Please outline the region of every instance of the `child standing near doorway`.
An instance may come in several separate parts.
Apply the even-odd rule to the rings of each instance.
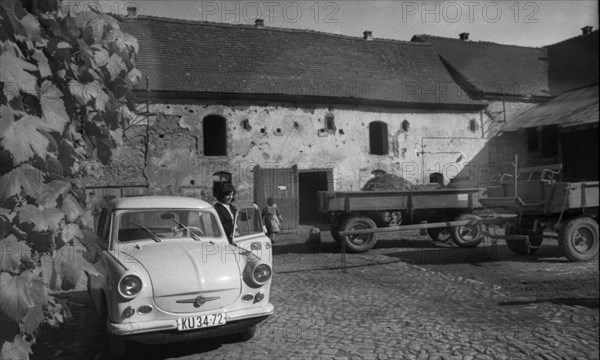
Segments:
[[[274,238],[276,233],[280,232],[283,220],[283,219],[272,197],[267,198],[267,205],[263,208],[262,215],[265,225],[267,229],[267,234],[271,240],[271,243],[275,244]]]

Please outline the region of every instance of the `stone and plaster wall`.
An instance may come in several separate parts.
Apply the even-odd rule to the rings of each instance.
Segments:
[[[251,105],[223,105],[211,103],[193,104],[155,104],[150,107],[150,128],[142,124],[128,131],[129,140],[115,152],[111,166],[99,170],[98,176],[90,178],[89,184],[109,185],[148,184],[150,193],[195,196],[212,201],[213,174],[217,172],[229,172],[238,191],[238,200],[253,200],[253,169],[256,165],[266,168],[288,168],[297,164],[298,169],[333,170],[335,190],[349,191],[360,190],[376,169],[401,176],[416,184],[429,184],[431,173],[443,174],[444,184],[459,187],[477,186],[493,178],[499,172],[498,163],[505,163],[514,157],[514,153],[527,154],[526,136],[519,133],[503,134],[490,142],[490,138],[497,134],[504,118],[501,112],[506,107],[507,118],[533,104],[496,102],[491,104],[487,111],[460,112],[443,110],[402,109],[344,106],[327,107],[323,106],[303,107],[287,104]],[[203,117],[216,114],[227,120],[227,156],[204,156]],[[388,155],[371,155],[369,146],[369,124],[375,121],[386,123],[388,128]],[[327,128],[325,117],[333,118],[333,127]],[[148,130],[148,144],[142,143]]]
[[[287,168],[297,164],[299,169],[333,169],[335,190],[359,190],[371,177],[375,169],[402,176],[414,183],[429,183],[429,174],[436,172],[443,174],[446,183],[466,167],[473,158],[479,156],[487,141],[482,128],[484,115],[479,112],[462,112],[410,110],[406,111],[375,108],[336,107],[332,108],[322,107],[300,108],[286,105],[244,106],[224,106],[216,104],[194,105],[163,104],[151,106],[151,113],[160,114],[151,120],[148,162],[144,172],[150,188],[160,192],[197,196],[212,200],[213,173],[222,171],[231,173],[233,182],[239,192],[238,199],[253,200],[253,180],[252,169],[257,165],[268,168]],[[202,119],[210,115],[219,115],[227,120],[227,156],[204,156]],[[369,155],[369,124],[375,121],[385,122],[388,127],[388,155]],[[333,116],[334,127],[327,129],[325,118]]]

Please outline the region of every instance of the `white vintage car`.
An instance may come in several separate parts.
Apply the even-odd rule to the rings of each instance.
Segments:
[[[254,335],[256,324],[266,319],[275,310],[269,299],[272,270],[272,256],[270,239],[265,235],[259,209],[256,205],[240,206],[236,215],[235,234],[232,245],[228,240],[214,208],[205,201],[189,197],[146,196],[115,199],[102,209],[97,230],[97,242],[101,253],[94,265],[95,271],[87,271],[89,294],[98,313],[105,319],[112,353],[117,356],[125,355],[128,341],[152,344],[191,340],[231,335],[245,341]]]

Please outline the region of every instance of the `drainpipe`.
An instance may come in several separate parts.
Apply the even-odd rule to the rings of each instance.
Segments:
[[[146,151],[146,166],[148,165],[149,147],[149,140],[150,140],[149,136],[150,118],[149,105],[150,101],[149,96],[149,78],[146,74],[146,115],[147,119],[146,134],[146,139],[145,143]]]
[[[502,97],[503,109],[503,117],[504,121],[502,122],[506,123],[507,120],[506,115],[505,98],[504,93]]]

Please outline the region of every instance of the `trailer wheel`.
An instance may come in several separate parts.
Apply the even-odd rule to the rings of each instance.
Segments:
[[[470,214],[462,214],[455,219],[456,221],[467,220],[471,220],[478,223],[461,226],[454,227],[450,228],[450,235],[453,242],[460,247],[466,248],[470,248],[475,247],[481,243],[484,239],[482,225],[478,222],[482,219],[476,215]]]
[[[506,226],[506,235],[529,235],[529,245],[526,241],[520,240],[506,240],[506,244],[509,249],[514,252],[518,254],[528,255],[532,254],[537,251],[543,240],[543,234],[539,234],[524,230],[517,227],[511,226]]]
[[[341,215],[335,216],[330,226],[330,232],[334,240],[339,243],[343,240],[341,234],[340,236],[339,232],[343,223],[348,217],[347,213],[346,215]]]
[[[445,242],[449,240],[451,235],[450,235],[452,228],[446,228],[448,227],[444,228],[427,228],[426,230],[429,237],[434,241]]]
[[[561,228],[559,232],[559,245],[567,258],[573,261],[587,261],[595,257],[598,253],[599,229],[598,224],[594,219],[587,217],[580,217],[569,220],[566,225]]]
[[[344,236],[342,241],[343,241],[348,252],[353,252],[358,253],[367,251],[375,245],[376,241],[374,232],[369,234],[361,234]],[[351,216],[342,223],[341,227],[341,231],[345,231],[369,229],[373,229],[377,228],[376,223],[371,219],[365,216]]]

